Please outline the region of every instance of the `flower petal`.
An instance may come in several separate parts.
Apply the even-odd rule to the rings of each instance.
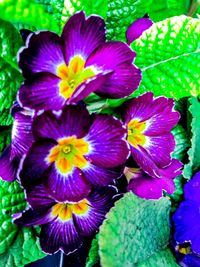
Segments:
[[[88,206],[90,206],[88,211],[86,214],[78,215],[74,215],[74,218],[75,224],[80,234],[85,235],[90,235],[96,232],[102,223],[104,219],[106,214],[109,210],[113,204],[113,197],[115,193],[116,195],[116,191],[115,189],[111,187],[106,187],[108,188],[103,188],[99,190],[95,190],[87,199],[89,202]]]
[[[50,151],[57,143],[51,139],[40,139],[40,140],[34,143],[31,147],[26,156],[24,160],[21,164],[21,167],[19,171],[19,177],[24,187],[28,187],[38,183],[43,177],[42,177],[47,168],[49,167],[51,163],[47,161],[47,157],[50,152]]]
[[[62,33],[61,37],[64,43],[65,47],[64,53],[65,55],[65,59],[68,65],[71,58],[76,55],[81,55],[85,61],[92,51],[96,49],[99,45],[105,42],[105,22],[101,17],[92,15],[86,19],[85,14],[82,10],[81,12],[77,13],[70,17],[65,26]]]
[[[107,169],[93,165],[94,164],[88,164],[88,166],[82,170],[86,179],[90,181],[93,185],[98,186],[106,186],[112,183],[113,181],[114,180],[118,178],[122,175],[122,168],[117,168]]]
[[[40,32],[32,34],[27,38],[26,47],[21,50],[19,54],[19,66],[23,73],[24,77],[29,79],[34,73],[43,72],[47,72],[57,74],[57,67],[60,65],[65,63],[64,60],[61,41],[60,37],[54,33],[47,31],[43,31],[45,32]]]
[[[86,62],[86,66],[94,66],[98,71],[98,69],[102,71],[110,70],[114,71],[110,78],[97,90],[94,92],[102,96],[110,98],[119,98],[127,96],[131,94],[139,85],[141,78],[141,71],[135,67],[132,63],[135,56],[135,53],[125,44],[121,42],[109,42],[102,45],[95,50],[89,57]]]
[[[82,240],[76,229],[72,220],[69,220],[65,222],[63,222],[58,219],[54,221],[42,226],[41,232],[40,235],[40,244],[42,249],[45,253],[52,254],[56,252],[60,249],[66,254],[72,253],[74,251],[82,245]]]
[[[79,169],[75,168],[73,169],[71,173],[67,174],[63,174],[63,175],[57,171],[55,165],[52,165],[48,172],[47,177],[48,177],[46,183],[45,181],[46,188],[49,194],[54,198],[59,201],[70,201],[75,202],[79,201],[85,197],[89,194],[91,189],[90,185],[86,180],[83,174]]]
[[[125,140],[124,140],[126,132],[122,125],[120,121],[116,119],[111,116],[105,115],[97,115],[92,125],[88,134],[85,138],[86,141],[88,141],[91,147],[91,151],[84,157],[87,159],[93,164],[99,167],[106,168],[110,168],[118,166],[123,164],[126,160],[128,156],[129,151],[128,150],[128,146]]]
[[[48,137],[57,140],[57,139],[69,136],[76,136],[77,138],[81,138],[85,136],[89,130],[90,124],[90,117],[88,112],[86,108],[80,105],[75,106],[68,106],[64,108],[60,114],[56,114],[51,111],[47,111],[42,114],[35,119],[33,125],[33,132],[35,139]]]
[[[139,18],[131,24],[128,28],[126,32],[127,43],[130,45],[133,41],[140,37],[144,31],[151,27],[153,23],[149,18]]]
[[[52,74],[44,73],[40,73],[36,74],[31,78],[25,81],[21,86],[18,93],[18,100],[21,105],[26,108],[29,108],[37,110],[50,110],[48,109],[58,110],[64,105],[65,101],[65,99],[60,95],[59,94],[59,88],[60,78],[59,78]]]
[[[200,193],[199,195],[200,189],[200,172],[197,172],[192,179],[187,182],[184,188],[184,193],[185,199],[195,201],[193,202],[200,203]]]
[[[4,180],[8,182],[11,182],[15,180],[16,178],[17,169],[19,164],[19,160],[15,159],[17,158],[12,158],[11,160],[11,145],[4,150],[0,157],[0,177]]]

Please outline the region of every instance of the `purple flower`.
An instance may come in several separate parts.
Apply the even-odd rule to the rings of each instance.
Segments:
[[[200,232],[200,211],[199,213],[200,207],[200,172],[199,172],[185,185],[184,190],[184,195],[185,199],[180,205],[180,206],[175,213],[173,217],[173,219],[175,226],[175,234],[174,236],[175,240],[178,244],[182,244],[186,242],[190,242],[191,244],[191,248],[193,252],[200,254],[200,238],[199,240]]]
[[[26,47],[19,53],[19,65],[26,80],[19,90],[18,99],[22,106],[37,110],[45,110],[49,109],[58,110],[66,104],[72,103],[76,103],[86,97],[92,92],[102,96],[114,98],[119,98],[127,96],[133,92],[138,86],[141,79],[141,71],[132,64],[136,54],[124,43],[120,42],[106,42],[105,31],[105,22],[101,17],[93,16],[86,18],[84,12],[79,12],[72,16],[67,22],[60,37],[54,33],[46,31],[32,34],[27,39]]]
[[[69,106],[65,107],[62,112],[58,112],[46,111],[35,119],[33,123],[33,134],[36,141],[34,142],[21,165],[21,170],[19,174],[23,186],[28,187],[35,183],[44,183],[50,195],[60,201],[68,200],[69,201],[78,201],[90,192],[91,188],[91,184],[98,186],[106,186],[121,175],[121,171],[120,165],[124,164],[128,156],[129,152],[127,143],[125,139],[126,135],[126,129],[124,129],[120,121],[108,115],[98,115],[90,116],[87,110],[81,106]]]
[[[153,93],[147,93],[143,95],[130,101],[125,111],[124,116],[124,121],[127,126],[128,130],[128,142],[130,145],[131,153],[133,157],[136,162],[149,176],[154,177],[161,178],[163,175],[162,170],[167,167],[171,164],[171,153],[175,147],[175,142],[174,137],[170,132],[172,128],[176,125],[179,119],[179,113],[174,110],[174,102],[172,99],[168,99],[164,97],[153,98]]]
[[[181,162],[175,159],[173,159],[171,164],[168,166],[162,169],[160,169],[160,173],[163,175],[159,178],[155,177],[151,177],[139,168],[125,168],[125,176],[130,180],[128,186],[128,191],[131,191],[138,196],[142,198],[149,199],[158,199],[162,197],[163,195],[163,191],[168,192],[166,193],[171,194],[175,191],[175,186],[173,180],[176,176],[181,174],[181,170],[180,170],[182,166]]]
[[[48,195],[43,186],[39,185],[26,191],[27,199],[30,205],[30,208],[22,213],[14,215],[14,222],[18,225],[27,227],[32,226],[41,225],[40,240],[40,244],[43,251],[47,253],[52,254],[56,252],[60,249],[65,253],[68,254],[74,251],[81,246],[83,237],[92,235],[96,232],[103,221],[105,215],[113,204],[112,198],[116,192],[114,188],[110,187],[95,190],[90,195],[85,197],[78,202],[66,202],[68,201],[59,202],[55,200]]]
[[[130,25],[127,30],[126,34],[127,42],[129,45],[135,40],[141,36],[143,32],[149,28],[153,25],[153,22],[148,18],[139,18]]]
[[[10,182],[11,182],[16,179],[16,174],[21,158],[28,150],[32,144],[33,140],[32,131],[32,125],[33,115],[34,114],[29,111],[22,108],[16,103],[13,107],[11,112],[13,117],[14,117],[14,121],[12,131],[12,140],[11,145],[8,146],[3,152],[0,157],[0,177],[4,180]]]

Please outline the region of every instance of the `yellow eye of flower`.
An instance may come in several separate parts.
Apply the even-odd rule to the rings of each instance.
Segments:
[[[128,142],[135,147],[139,146],[137,145],[141,145],[141,146],[145,144],[146,138],[144,134],[143,133],[146,128],[146,123],[144,122],[139,122],[139,120],[135,119],[136,120],[131,120],[128,124]]]
[[[75,89],[82,83],[95,75],[94,71],[89,67],[85,67],[85,63],[84,59],[80,56],[74,56],[70,61],[68,66],[65,64],[60,65],[57,70],[57,76],[61,79],[59,91],[61,96],[62,96],[66,99],[70,98],[72,95]]]
[[[67,145],[65,146],[63,146],[62,149],[63,153],[68,154],[70,151],[71,153],[71,146]]]

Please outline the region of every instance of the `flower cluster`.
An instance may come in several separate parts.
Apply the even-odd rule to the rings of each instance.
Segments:
[[[0,158],[0,176],[5,180],[11,182],[16,179],[24,189],[29,208],[21,213],[14,215],[14,222],[19,225],[28,226],[41,225],[40,242],[42,250],[51,254],[61,249],[67,254],[72,252],[80,246],[84,237],[96,233],[112,204],[117,191],[115,182],[120,176],[126,177],[129,183],[127,190],[133,191],[136,195],[149,199],[162,198],[163,190],[173,194],[174,188],[173,178],[181,173],[181,164],[178,160],[170,158],[175,146],[174,138],[170,131],[177,123],[179,119],[179,113],[174,110],[174,100],[163,97],[155,98],[152,93],[148,93],[126,102],[125,107],[118,118],[111,115],[89,113],[84,101],[87,96],[93,93],[105,98],[120,98],[128,96],[138,87],[141,79],[141,71],[132,63],[136,55],[127,44],[120,42],[106,42],[105,29],[105,21],[96,15],[86,18],[84,12],[79,12],[72,16],[66,24],[60,36],[48,31],[32,33],[27,38],[26,45],[19,53],[19,66],[24,77],[24,82],[19,89],[16,102],[12,109],[14,120],[11,145],[4,151]],[[144,18],[130,26],[127,32],[127,39],[129,44],[153,23],[149,20]],[[131,167],[126,161],[131,157],[134,163]]]

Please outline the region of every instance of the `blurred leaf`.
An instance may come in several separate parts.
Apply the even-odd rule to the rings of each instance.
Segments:
[[[11,128],[7,128],[4,130],[0,129],[0,153],[4,150],[6,146],[10,144],[11,140]]]
[[[142,69],[143,76],[142,81],[138,89],[133,94],[133,96],[139,95],[145,92],[152,91],[156,96],[161,95],[178,99],[187,96],[193,95],[195,96],[200,94],[200,81],[199,77],[200,59],[200,44],[199,40],[200,24],[200,20],[191,18],[184,16],[175,17],[156,23],[150,28],[143,33],[141,37],[131,44],[131,48],[137,53],[135,64]]]
[[[98,251],[99,247],[98,242],[98,237],[97,237],[93,239],[89,253],[88,257],[86,261],[86,267],[92,267],[99,262],[99,255]]]
[[[168,245],[170,232],[169,221],[170,202],[168,198],[162,198],[158,200],[145,200],[137,197],[131,193],[126,193],[123,198],[116,202],[115,207],[107,214],[106,219],[100,228],[99,237],[99,252],[101,264],[104,267],[134,266],[141,263],[157,252],[164,249]]]

